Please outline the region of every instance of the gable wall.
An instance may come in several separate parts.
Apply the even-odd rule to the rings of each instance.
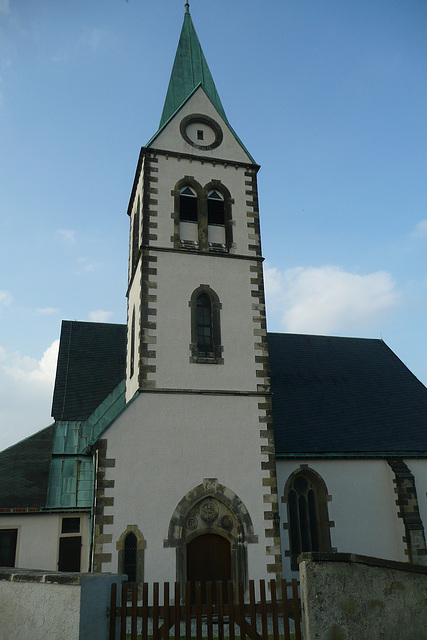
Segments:
[[[247,154],[230,130],[228,125],[218,113],[200,86],[168,123],[162,131],[155,137],[150,145],[155,148],[166,150],[172,149],[176,152],[202,156],[207,156],[213,159],[219,157],[226,160],[245,163],[252,162]],[[197,150],[186,142],[181,135],[179,127],[182,119],[187,116],[196,113],[203,114],[213,119],[221,126],[223,134],[223,141],[219,147],[211,150]]]

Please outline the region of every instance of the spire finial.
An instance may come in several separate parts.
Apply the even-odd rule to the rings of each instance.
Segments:
[[[186,0],[185,5],[185,13],[189,13],[189,4],[188,0]]]

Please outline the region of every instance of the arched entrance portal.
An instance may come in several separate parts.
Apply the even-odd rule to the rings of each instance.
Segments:
[[[227,595],[226,582],[232,579],[231,564],[231,546],[229,541],[224,537],[220,535],[207,533],[198,536],[190,541],[187,545],[187,580],[191,582],[191,587],[192,601],[195,601],[195,583],[200,581],[202,592],[202,602],[206,602],[206,582],[212,582],[213,600],[216,603],[216,584],[219,580],[223,582],[223,600],[227,602]]]
[[[247,545],[258,542],[249,513],[240,498],[225,486],[220,484],[216,478],[207,478],[199,485],[186,494],[176,507],[169,524],[168,535],[163,546],[176,549],[176,575],[183,594],[186,581],[199,580],[206,583],[205,576],[216,579],[232,580],[235,589],[240,582],[247,587],[248,582],[247,563]],[[218,557],[221,558],[218,568]],[[218,570],[219,574],[211,573]]]

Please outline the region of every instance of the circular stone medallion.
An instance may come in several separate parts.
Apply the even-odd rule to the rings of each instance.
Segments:
[[[200,516],[205,523],[211,523],[215,521],[218,517],[219,511],[217,504],[212,500],[206,500],[201,504],[200,509]]]

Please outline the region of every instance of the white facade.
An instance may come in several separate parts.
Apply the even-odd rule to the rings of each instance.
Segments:
[[[288,522],[288,509],[284,500],[286,483],[289,477],[304,465],[321,476],[327,486],[331,544],[334,551],[371,556],[399,561],[407,561],[403,539],[405,532],[402,520],[398,516],[393,480],[394,474],[385,460],[371,459],[305,459],[279,460],[277,464],[277,476],[281,523],[286,526]],[[282,550],[285,576],[289,578],[296,575],[291,569],[289,559],[289,531],[282,527]],[[408,460],[408,465],[413,472],[416,460]]]
[[[137,531],[144,553],[144,580],[186,581],[189,577],[189,543],[204,533],[225,538],[230,544],[231,577],[233,581],[281,576],[279,531],[274,516],[277,506],[267,363],[266,332],[256,186],[257,168],[200,86],[141,154],[129,210],[131,220],[128,305],[127,409],[102,436],[109,465],[103,471],[102,515],[98,526],[95,520],[95,551],[101,571],[122,571],[122,541],[127,531]],[[198,354],[196,305],[202,292],[210,301],[209,320],[213,343],[210,354]],[[182,219],[180,193],[187,184],[197,198],[197,219],[189,222]],[[207,214],[207,199],[214,188],[224,201],[224,223],[212,224]],[[198,134],[203,140],[203,149],[190,141]],[[203,505],[212,510],[209,519],[200,515]]]
[[[47,571],[58,571],[60,538],[76,535],[81,535],[81,571],[87,571],[89,567],[90,542],[89,529],[89,519],[87,514],[32,513],[24,514],[13,513],[6,515],[0,515],[0,530],[17,529],[17,538],[15,562],[15,567]],[[62,533],[62,519],[75,516],[80,518],[80,533],[66,534]]]

